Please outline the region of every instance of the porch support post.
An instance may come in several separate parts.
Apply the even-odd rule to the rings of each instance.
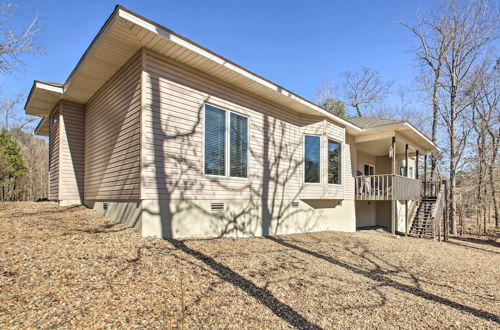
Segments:
[[[408,218],[409,220],[408,215],[408,200],[405,200],[405,236],[408,236],[408,224],[409,226]]]
[[[393,152],[392,159],[392,172],[393,174],[397,174],[396,169],[396,138],[394,135],[392,138],[392,148]]]
[[[425,154],[424,157],[424,196],[426,196],[427,184],[427,154]]]
[[[392,202],[391,223],[391,232],[394,236],[396,233],[396,209],[397,203],[395,199],[394,201],[394,187],[395,179],[393,176],[392,185],[392,191],[393,191],[391,195]],[[392,148],[393,152],[392,163],[392,171],[393,175],[397,174],[396,169],[396,154],[397,156],[396,147],[396,136],[392,136]]]
[[[416,170],[415,174],[417,181],[419,178],[419,152],[417,148],[416,153],[416,164],[415,166]]]
[[[409,170],[408,161],[408,152],[409,146],[407,143],[405,146],[405,176],[408,177],[409,177],[409,172],[408,168]]]

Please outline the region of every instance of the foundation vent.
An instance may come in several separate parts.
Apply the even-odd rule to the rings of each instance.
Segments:
[[[108,209],[108,203],[107,202],[103,202],[102,205],[102,210],[105,211]]]
[[[218,212],[223,211],[224,207],[224,203],[211,203],[211,211],[216,212]]]
[[[292,202],[291,205],[292,208],[298,208],[299,206],[299,202]]]

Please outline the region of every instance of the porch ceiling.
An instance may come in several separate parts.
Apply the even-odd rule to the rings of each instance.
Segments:
[[[357,150],[372,156],[388,156],[389,150],[392,144],[392,137],[387,137],[376,140],[361,142],[356,144]],[[396,139],[396,155],[405,154],[405,147],[406,143],[400,139]],[[410,155],[414,155],[417,149],[409,143],[409,151],[408,149]]]

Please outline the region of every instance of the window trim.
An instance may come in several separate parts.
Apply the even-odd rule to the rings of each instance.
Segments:
[[[323,166],[322,165],[323,152],[322,151],[322,136],[317,134],[311,134],[305,133],[304,132],[302,142],[303,140],[303,171],[302,180],[304,184],[311,185],[319,185],[323,184],[322,173]],[[306,152],[305,147],[306,147],[306,143],[305,142],[306,136],[308,136],[319,137],[320,141],[319,142],[320,151],[319,168],[319,182],[306,182],[305,180],[306,168],[305,156]]]
[[[327,173],[327,177],[326,181],[328,185],[333,186],[343,186],[344,180],[344,162],[343,164],[344,158],[344,142],[337,140],[338,139],[328,137],[327,139],[326,154],[327,152],[326,158],[327,162],[326,166],[327,170],[326,175]],[[328,143],[330,140],[335,142],[339,144],[341,149],[340,158],[341,163],[340,180],[341,180],[339,184],[335,183],[329,183],[328,180]]]
[[[213,103],[205,102],[203,106],[202,131],[202,175],[207,177],[214,178],[222,178],[234,180],[241,180],[246,181],[250,180],[250,156],[249,158],[250,150],[250,117],[239,112],[231,110],[225,107],[217,105]],[[221,110],[225,111],[225,132],[224,136],[226,148],[224,154],[224,163],[225,167],[224,171],[224,175],[220,175],[210,174],[205,173],[205,136],[206,106],[208,105],[214,107]],[[230,176],[230,118],[231,113],[247,118],[247,156],[246,154],[247,162],[247,177],[238,177]]]
[[[366,174],[364,174],[364,166],[367,165],[373,167],[373,175],[376,175],[376,166],[370,163],[363,163],[363,175],[366,176]],[[369,173],[368,175],[370,175]]]

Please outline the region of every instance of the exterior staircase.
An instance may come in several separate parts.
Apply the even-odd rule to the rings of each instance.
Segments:
[[[437,197],[423,197],[421,200],[414,218],[410,228],[409,235],[414,237],[425,238],[434,238],[435,232],[434,234],[433,227],[434,224],[433,220],[433,216],[434,210],[436,206]]]

